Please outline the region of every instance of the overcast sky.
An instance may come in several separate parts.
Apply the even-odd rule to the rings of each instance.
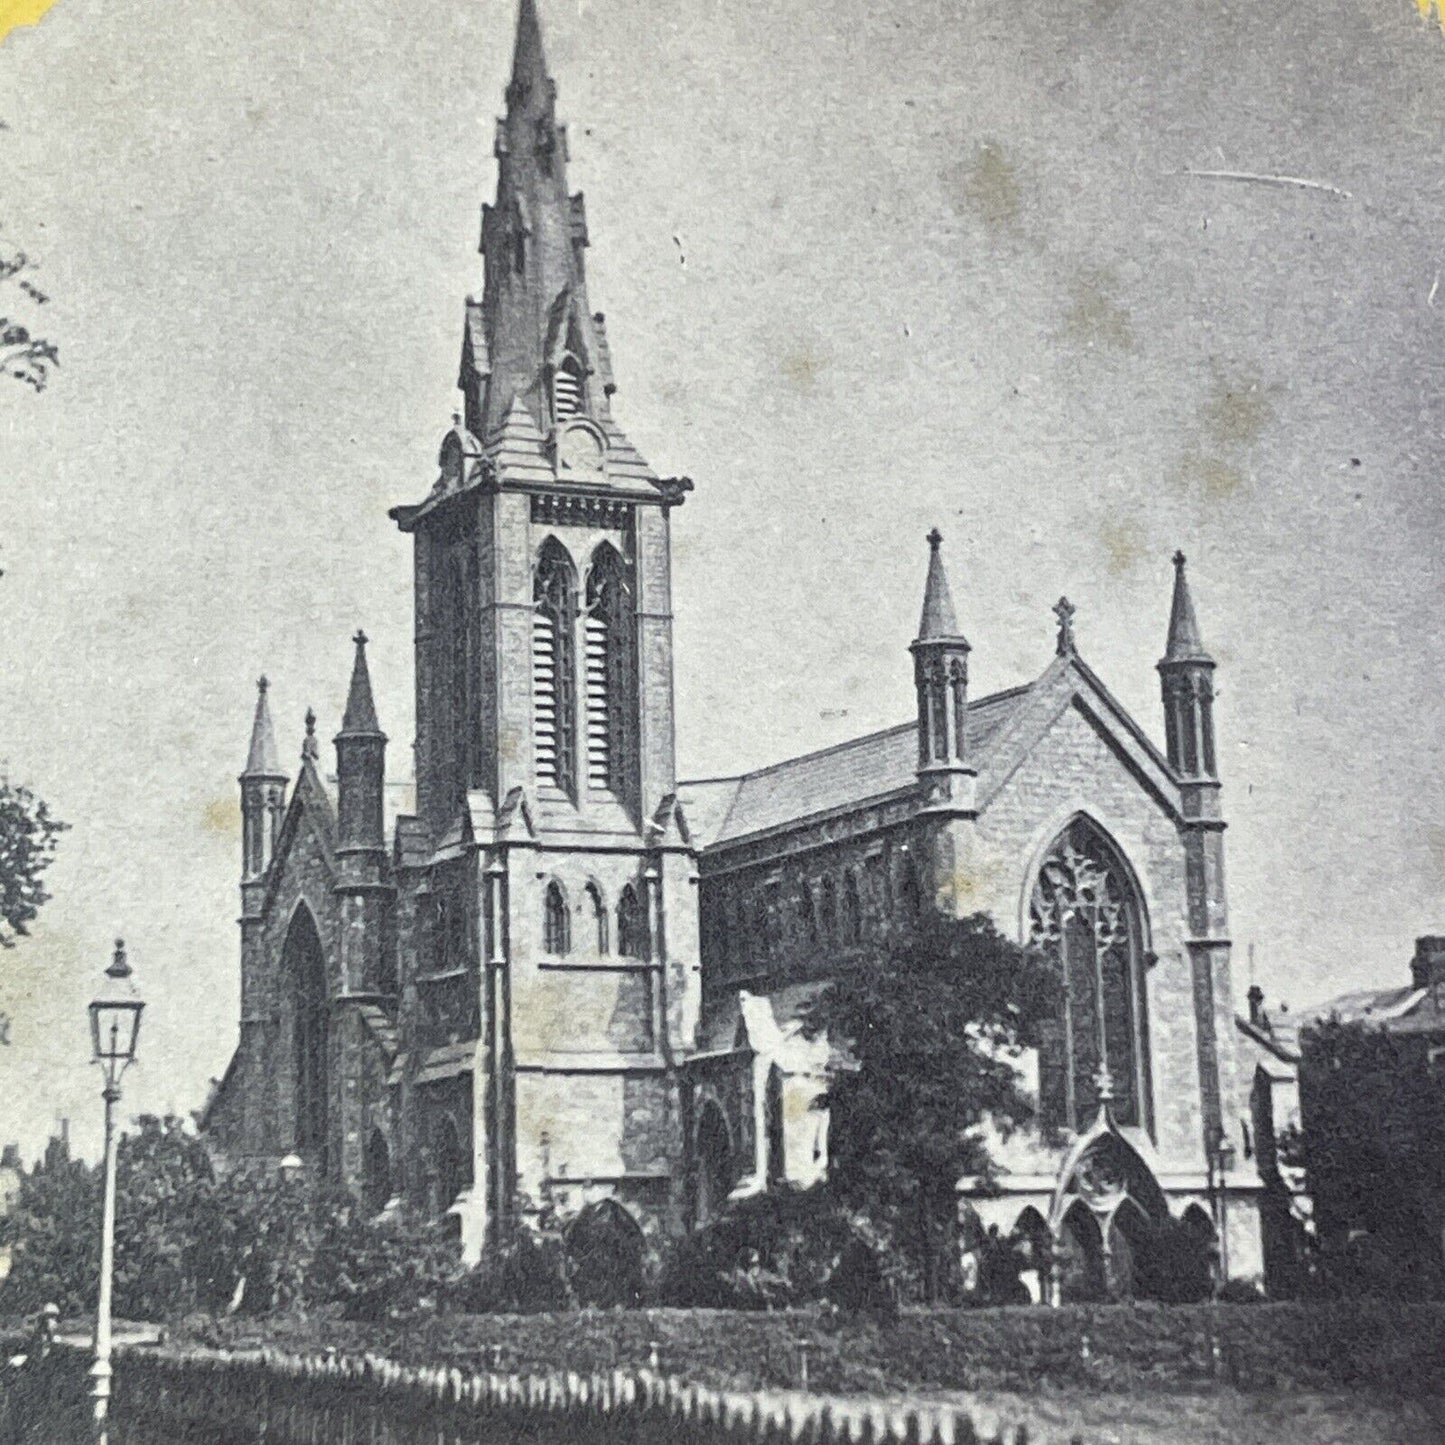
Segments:
[[[675,521],[679,754],[686,775],[732,772],[905,719],[928,527],[940,526],[979,694],[1032,678],[1052,655],[1051,603],[1072,596],[1082,654],[1158,738],[1158,683],[1174,547],[1188,551],[1201,625],[1215,656],[1237,991],[1248,984],[1250,944],[1268,996],[1300,1003],[1404,979],[1413,936],[1445,928],[1440,595],[1445,414],[1445,37],[1406,0],[1322,0],[1315,4],[877,0],[542,0],[548,51],[590,220],[590,301],[608,314],[622,424],[660,472],[698,481]],[[364,624],[393,768],[406,768],[412,731],[409,550],[384,511],[426,494],[452,408],[465,292],[479,288],[478,206],[493,191],[492,132],[510,53],[513,0],[62,1],[0,46],[0,228],[36,259],[63,365],[44,394],[0,386],[0,757],[72,822],[35,937],[0,958],[0,1008],[14,1019],[0,1062],[0,1135],[34,1149],[62,1113],[88,1141],[100,1114],[83,1008],[119,931],[152,1005],[127,1106],[194,1108],[233,1047],[237,1004],[237,789],[258,672],[269,672],[283,756],[296,757],[308,703],[330,739],[344,698],[352,630]],[[1317,189],[1200,177],[1189,170],[1304,177]]]

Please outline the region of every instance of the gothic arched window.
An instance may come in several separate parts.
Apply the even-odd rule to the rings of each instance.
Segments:
[[[293,1015],[294,1145],[296,1152],[316,1162],[322,1175],[326,1171],[328,1134],[328,1027],[329,1005],[324,953],[312,913],[303,905],[295,914],[283,945],[282,969],[290,987]]]
[[[544,898],[544,950],[550,954],[561,955],[569,953],[571,941],[570,918],[566,897],[560,883],[551,880],[546,887]]]
[[[618,950],[623,957],[645,961],[648,955],[649,933],[645,901],[638,887],[630,881],[622,891],[618,905]]]
[[[630,797],[636,757],[635,725],[636,685],[635,610],[626,564],[612,544],[603,542],[594,554],[586,583],[585,662],[587,779],[589,787],[610,790],[621,798]]]
[[[1040,870],[1030,903],[1031,941],[1053,959],[1062,983],[1059,1011],[1045,1030],[1040,1049],[1040,1112],[1046,1123],[1084,1129],[1101,1101],[1101,1088],[1106,1082],[1112,1093],[1114,1118],[1120,1123],[1149,1127],[1150,1115],[1142,904],[1130,873],[1112,842],[1089,819],[1075,818],[1050,849]]]
[[[574,630],[576,611],[576,577],[570,557],[556,538],[549,538],[542,547],[534,578],[533,665],[535,755],[539,781],[554,786],[576,799],[576,680]]]
[[[589,882],[585,891],[589,909],[592,915],[595,947],[598,955],[607,955],[610,949],[609,915],[600,888],[595,882]]]

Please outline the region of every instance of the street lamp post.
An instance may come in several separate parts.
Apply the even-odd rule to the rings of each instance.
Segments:
[[[115,1126],[115,1106],[121,1097],[120,1078],[134,1059],[143,1003],[138,995],[122,941],[117,939],[112,961],[105,973],[106,982],[89,1006],[94,1060],[101,1067],[104,1079],[104,1171],[100,1276],[94,1339],[94,1362],[90,1371],[95,1445],[107,1445],[107,1423],[112,1371],[111,1313],[116,1194],[117,1132]]]
[[[1228,1224],[1227,1209],[1227,1177],[1235,1159],[1235,1147],[1221,1131],[1216,1157],[1216,1173],[1219,1193],[1218,1220],[1221,1287],[1229,1281]]]
[[[1235,1151],[1222,1126],[1216,1126],[1206,1154],[1207,1186],[1210,1195],[1218,1246],[1216,1291],[1228,1281],[1229,1275],[1227,1200],[1227,1176],[1235,1160]]]

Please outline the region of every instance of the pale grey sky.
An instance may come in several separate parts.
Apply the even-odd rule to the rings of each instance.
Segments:
[[[927,528],[940,525],[980,693],[1031,678],[1052,653],[1051,602],[1074,598],[1082,653],[1155,735],[1172,549],[1188,551],[1203,631],[1219,662],[1219,713],[1238,989],[1252,941],[1268,995],[1300,1002],[1403,977],[1413,935],[1445,926],[1440,601],[1445,402],[1445,37],[1406,0],[1281,3],[791,0],[542,0],[549,57],[591,226],[591,302],[609,315],[621,422],[660,471],[698,480],[675,525],[680,758],[689,775],[731,772],[906,718]],[[407,766],[411,728],[409,552],[384,509],[426,493],[453,403],[464,293],[479,286],[478,206],[492,191],[491,130],[510,52],[513,0],[196,3],[59,0],[43,23],[0,44],[0,229],[39,259],[63,366],[44,395],[0,387],[0,756],[73,822],[35,938],[0,959],[0,1008],[15,1020],[0,1062],[0,1134],[33,1149],[63,1112],[86,1141],[99,1114],[83,1007],[120,931],[152,1005],[129,1105],[193,1108],[232,1047],[237,1003],[237,792],[256,675],[268,671],[284,755],[295,757],[308,703],[329,740],[344,696],[351,631],[364,624],[394,770]],[[1189,169],[1291,174],[1347,193],[1193,177]]]

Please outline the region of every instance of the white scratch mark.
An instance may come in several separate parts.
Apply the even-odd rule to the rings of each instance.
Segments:
[[[1254,173],[1226,170],[1209,170],[1187,168],[1175,173],[1198,178],[1248,182],[1320,191],[1346,199],[1352,199],[1351,193],[1341,188],[1323,182],[1305,178],[1283,175]]]

